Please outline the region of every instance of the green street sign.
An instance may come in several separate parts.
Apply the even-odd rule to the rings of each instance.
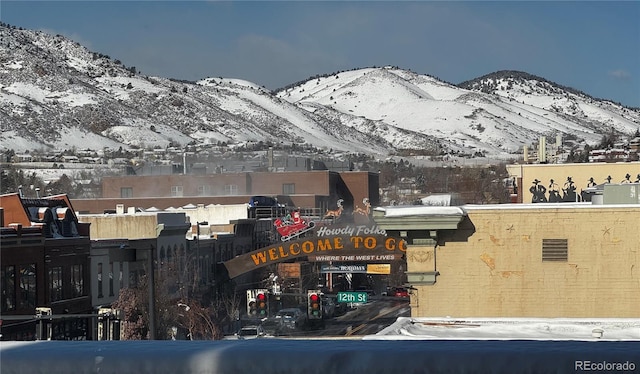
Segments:
[[[364,303],[368,302],[368,294],[365,292],[338,292],[337,297],[337,303]]]

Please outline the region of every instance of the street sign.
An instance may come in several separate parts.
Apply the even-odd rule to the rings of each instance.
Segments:
[[[321,265],[320,273],[367,273],[367,265],[363,264],[357,265]]]
[[[342,303],[364,303],[368,302],[368,294],[365,292],[338,292],[337,297],[337,302]]]

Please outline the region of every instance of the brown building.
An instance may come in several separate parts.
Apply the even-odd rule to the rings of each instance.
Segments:
[[[83,315],[92,313],[89,283],[89,258],[90,248],[89,225],[79,223],[66,195],[51,196],[44,198],[26,199],[17,194],[0,195],[1,226],[0,231],[0,276],[2,293],[1,310],[4,322],[2,326],[2,340],[30,340],[36,338],[36,317],[38,313],[55,316],[70,315]],[[59,340],[83,340],[92,338],[91,318],[62,318],[52,317],[52,322],[47,328],[47,337]]]
[[[102,199],[74,199],[73,204],[80,213],[103,213],[114,209],[117,204],[144,209],[155,208],[162,210],[172,207],[178,207],[190,204],[231,204],[248,203],[251,196],[260,195],[276,197],[280,203],[293,207],[315,208],[322,212],[335,208],[337,201],[341,199],[345,212],[349,212],[366,198],[373,207],[379,204],[379,178],[377,173],[349,171],[340,172],[321,170],[317,171],[273,172],[249,172],[195,175],[161,175],[105,177],[102,181]]]

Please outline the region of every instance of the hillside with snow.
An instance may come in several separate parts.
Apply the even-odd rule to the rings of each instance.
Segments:
[[[92,51],[65,37],[1,24],[0,32],[0,148],[24,152],[32,150],[127,148],[151,148],[205,144],[259,142],[303,145],[323,150],[367,154],[380,158],[400,153],[469,155],[480,154],[492,157],[509,157],[521,152],[523,146],[536,143],[539,137],[562,135],[578,146],[597,143],[605,133],[633,134],[640,125],[640,109],[623,107],[521,72],[498,72],[455,86],[432,77],[394,67],[364,68],[318,76],[274,92],[243,80],[208,77],[196,82],[179,81],[144,75],[112,58]]]

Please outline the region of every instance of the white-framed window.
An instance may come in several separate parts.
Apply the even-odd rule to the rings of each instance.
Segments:
[[[232,184],[228,185],[225,185],[224,188],[224,194],[227,195],[237,195],[238,193],[238,185]]]
[[[133,196],[133,188],[131,187],[121,187],[121,198],[132,198]]]
[[[171,196],[174,197],[183,197],[183,186],[171,186]]]
[[[213,194],[211,194],[212,190],[212,186],[208,185],[200,185],[202,186],[198,186],[198,195],[201,196],[208,196]]]

